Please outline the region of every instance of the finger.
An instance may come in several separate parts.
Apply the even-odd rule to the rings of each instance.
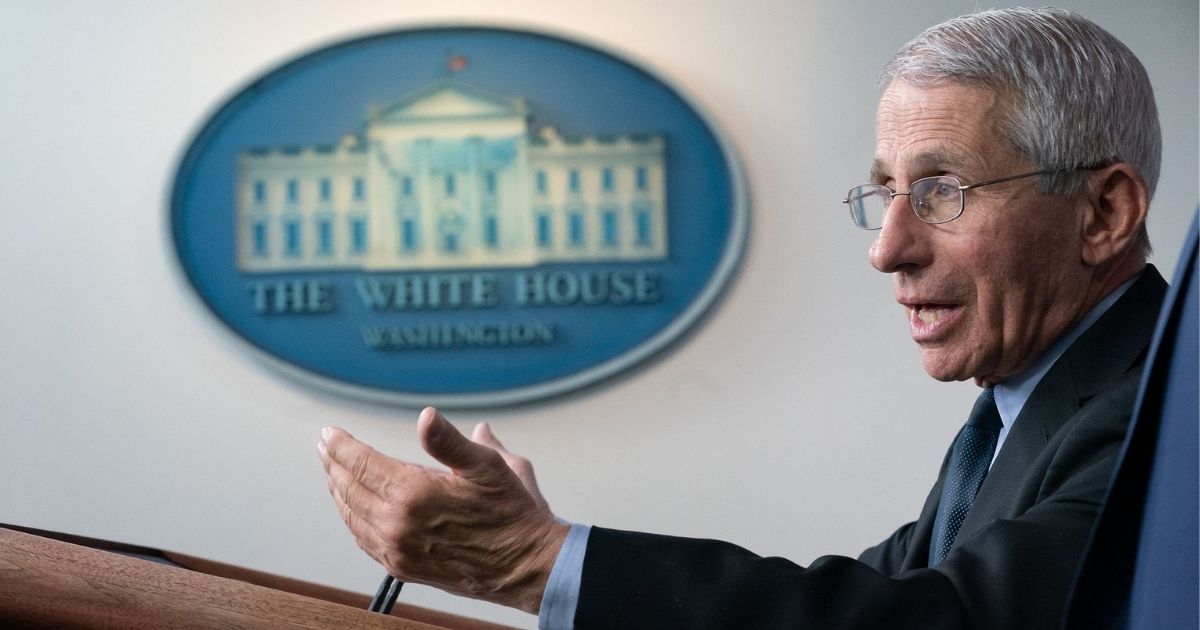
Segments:
[[[465,437],[434,408],[430,407],[423,410],[418,420],[418,431],[423,449],[441,463],[451,468],[456,474],[480,482],[498,481],[496,474],[498,469],[507,470],[507,466],[496,451],[487,446],[473,442]]]
[[[331,493],[340,504],[346,506],[359,519],[372,522],[381,517],[387,507],[384,499],[359,482],[353,473],[331,458],[325,458],[325,467],[328,484]]]
[[[549,505],[541,493],[530,461],[526,458],[509,452],[492,432],[487,422],[476,424],[472,436],[472,440],[494,449],[499,452],[505,462],[521,481],[539,508],[545,511],[550,512]]]
[[[338,512],[344,522],[355,538],[360,541],[371,541],[371,548],[381,547],[385,544],[383,538],[379,533],[370,519],[366,518],[359,508],[348,502],[343,492],[331,478],[327,482],[328,490]]]
[[[330,463],[336,463],[350,473],[351,477],[378,496],[385,496],[399,471],[395,470],[403,466],[402,462],[386,456],[356,439],[344,430],[334,427],[322,428],[322,448],[318,447],[328,473]]]
[[[383,538],[371,521],[355,511],[354,507],[347,503],[341,492],[330,479],[328,483],[328,488],[339,514],[359,547],[371,557],[381,564],[387,566],[386,558],[390,543]]]
[[[335,462],[330,463],[331,474],[327,477],[327,486],[339,514],[361,549],[395,575],[400,575],[396,571],[396,556],[402,535],[403,517],[397,515],[388,501],[381,499],[359,484],[345,483],[344,479],[348,478],[348,473]]]
[[[488,446],[503,453],[509,453],[503,445],[495,436],[492,432],[488,423],[484,422],[476,425],[473,431],[472,438],[474,442]]]
[[[528,486],[532,476],[532,466],[527,459],[509,452],[490,430],[490,426],[486,422],[477,424],[472,435],[472,440],[477,443],[488,447],[498,452],[506,464]]]

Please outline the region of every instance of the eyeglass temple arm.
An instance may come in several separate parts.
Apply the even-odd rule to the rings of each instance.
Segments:
[[[1006,182],[1027,177],[1065,173],[1080,170],[1096,170],[1102,168],[1111,164],[1111,162],[1097,162],[1064,168],[1040,171],[1005,177],[997,179],[960,186],[958,190],[963,191],[978,187]]]

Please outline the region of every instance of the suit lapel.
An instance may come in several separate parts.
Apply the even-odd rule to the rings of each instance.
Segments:
[[[1015,422],[981,488],[959,534],[972,532],[977,524],[981,526],[995,519],[1003,506],[1011,500],[1014,488],[1018,488],[1051,438],[1081,407],[1080,396],[1069,363],[1064,355],[1042,379]]]
[[[1024,405],[983,484],[956,540],[963,541],[998,518],[1010,518],[1018,515],[1028,506],[1014,505],[1015,489],[1020,488],[1046,445],[1086,402],[1141,361],[1154,329],[1154,324],[1167,284],[1152,265],[1147,265],[1143,273],[1117,302],[1071,345],[1047,372]]]

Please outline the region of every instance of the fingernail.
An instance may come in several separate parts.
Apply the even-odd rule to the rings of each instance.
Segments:
[[[319,454],[324,459],[327,455],[327,450],[324,442],[318,442],[316,446]]]
[[[331,427],[323,427],[321,430],[321,435],[323,440],[327,440],[331,437],[332,431]]]
[[[443,428],[443,423],[439,421],[439,420],[435,414],[431,419],[429,426],[429,434],[431,438],[439,436],[442,432]]]

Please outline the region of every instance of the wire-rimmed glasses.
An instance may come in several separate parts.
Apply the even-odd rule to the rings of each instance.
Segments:
[[[866,184],[852,187],[841,202],[848,205],[851,217],[857,227],[867,230],[877,230],[882,228],[884,215],[893,198],[897,196],[908,196],[912,208],[916,216],[925,223],[936,224],[949,222],[961,216],[965,207],[965,190],[1036,176],[1099,168],[1099,166],[1086,165],[1060,169],[1032,172],[964,185],[958,177],[946,175],[923,178],[912,182],[909,193],[898,192],[879,184]]]

